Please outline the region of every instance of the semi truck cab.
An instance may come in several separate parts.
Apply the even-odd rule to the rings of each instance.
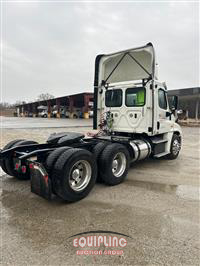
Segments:
[[[124,136],[129,136],[134,139],[136,135],[143,136],[150,141],[156,137],[166,141],[165,147],[161,154],[163,155],[170,152],[170,145],[173,134],[175,133],[181,137],[182,133],[180,126],[176,123],[177,97],[174,97],[173,102],[170,108],[167,95],[167,87],[165,83],[158,80],[158,69],[153,45],[150,43],[142,47],[127,50],[107,55],[99,55],[96,57],[95,70],[95,80],[94,84],[95,100],[94,128],[97,129],[102,127],[106,127],[108,131],[112,134]],[[102,125],[100,121],[105,121],[106,119],[110,121],[106,125]]]

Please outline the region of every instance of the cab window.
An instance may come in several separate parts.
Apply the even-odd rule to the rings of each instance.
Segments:
[[[165,109],[166,111],[167,107],[167,103],[166,94],[164,90],[163,89],[159,89],[158,92],[158,98],[159,106],[161,109]]]
[[[120,89],[116,89],[114,90],[107,90],[105,94],[105,103],[106,107],[120,107],[122,104],[122,90]]]
[[[139,87],[135,88],[128,88],[126,91],[126,100],[125,98],[126,106],[129,107],[135,107],[144,106],[145,104],[145,88],[143,87]]]

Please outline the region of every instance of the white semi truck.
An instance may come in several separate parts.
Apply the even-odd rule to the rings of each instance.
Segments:
[[[156,158],[165,157],[169,159],[176,159],[180,152],[182,140],[182,132],[180,127],[176,122],[177,97],[173,97],[172,106],[169,108],[166,84],[158,81],[154,48],[152,44],[148,42],[145,46],[105,55],[97,55],[95,63],[94,98],[94,115],[93,119],[95,132],[86,137],[82,134],[66,132],[50,135],[46,143],[40,144],[33,141],[21,140],[14,140],[7,144],[1,151],[0,156],[2,169],[8,174],[19,179],[31,179],[31,191],[49,200],[54,194],[67,201],[77,201],[88,195],[98,179],[109,185],[116,185],[124,181],[127,175],[130,163],[150,157]]]

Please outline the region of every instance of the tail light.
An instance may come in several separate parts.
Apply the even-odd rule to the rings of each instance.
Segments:
[[[31,169],[35,168],[34,167],[34,166],[31,162],[29,165],[30,170]]]
[[[16,163],[15,166],[15,170],[18,170],[20,165],[18,164],[20,163]]]
[[[48,175],[46,175],[43,177],[47,185],[48,185]]]
[[[22,166],[21,169],[22,173],[26,173],[26,166]]]

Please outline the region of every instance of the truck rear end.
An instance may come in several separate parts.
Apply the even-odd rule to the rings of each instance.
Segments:
[[[80,133],[65,132],[51,135],[44,144],[39,144],[33,141],[21,140],[14,140],[7,144],[0,153],[1,166],[4,172],[21,180],[30,179],[31,183],[31,191],[47,199],[51,199],[55,195],[69,202],[74,202],[82,199],[87,196],[94,186],[96,181],[101,181],[108,185],[117,185],[124,181],[127,176],[130,162],[135,162],[151,157],[156,158],[165,157],[169,159],[176,159],[180,152],[182,141],[182,135],[181,128],[176,122],[177,98],[175,97],[170,108],[167,97],[167,88],[164,82],[158,82],[154,46],[150,43],[144,46],[106,55],[100,55],[96,57],[95,68],[94,93],[93,124],[95,131],[86,136]]]

